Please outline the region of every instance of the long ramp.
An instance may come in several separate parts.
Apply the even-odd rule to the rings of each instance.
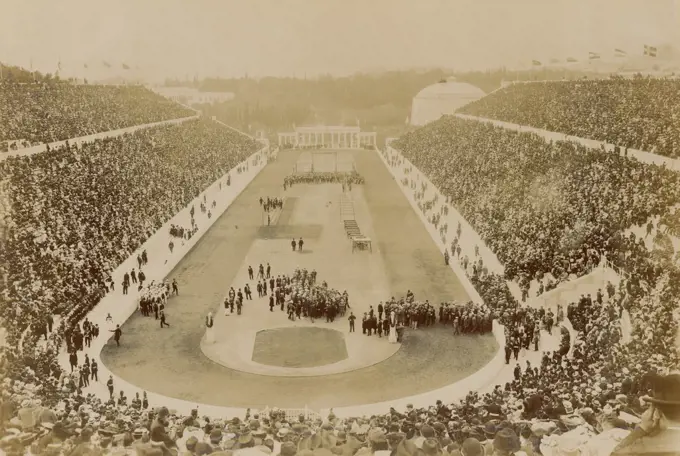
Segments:
[[[350,199],[343,193],[340,200],[340,215],[342,221],[349,220],[355,220],[354,202]]]

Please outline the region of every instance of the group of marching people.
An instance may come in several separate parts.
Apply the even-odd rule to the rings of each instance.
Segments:
[[[308,318],[312,321],[325,318],[327,322],[333,322],[337,316],[343,316],[349,305],[348,294],[328,287],[328,283],[324,281],[320,284],[316,284],[316,271],[309,272],[305,269],[296,269],[295,273],[283,289],[283,293],[286,297],[288,318],[292,320]]]
[[[346,291],[342,293],[329,287],[325,281],[320,284],[317,283],[317,274],[316,270],[296,269],[292,275],[280,274],[274,277],[269,262],[266,267],[260,263],[256,274],[251,265],[248,269],[249,280],[257,280],[258,297],[264,297],[268,296],[270,312],[274,312],[274,307],[279,307],[281,311],[285,311],[289,319],[293,321],[308,317],[312,321],[325,318],[327,322],[333,322],[338,315],[343,315],[349,306],[348,295]],[[248,283],[243,289],[230,289],[224,301],[225,314],[233,313],[236,307],[237,314],[241,316],[244,300],[252,300],[252,294]]]
[[[344,186],[349,186],[351,190],[351,185],[355,184],[359,185],[364,183],[364,179],[357,171],[352,171],[350,172],[317,172],[297,173],[289,175],[284,178],[283,189],[285,190],[292,187],[295,184],[309,184],[332,183],[340,183]]]
[[[168,298],[173,294],[178,294],[178,285],[174,278],[171,284],[168,281],[158,282],[153,281],[143,290],[139,300],[139,308],[142,315],[146,317],[154,315],[155,319],[161,321],[161,329],[165,326],[169,326],[166,321],[165,308]]]
[[[493,315],[488,307],[470,302],[465,303],[449,302],[441,302],[438,310],[440,323],[452,326],[454,334],[469,333],[486,333],[491,331]],[[398,326],[416,329],[434,325],[437,321],[437,310],[428,300],[422,301],[416,301],[413,293],[409,289],[405,297],[398,299],[393,297],[384,303],[378,304],[378,319],[382,320],[383,311],[387,317],[394,312]]]
[[[283,206],[283,199],[275,197],[274,198],[268,197],[266,198],[260,197],[259,201],[260,205],[265,212],[270,212],[277,209],[281,209]]]

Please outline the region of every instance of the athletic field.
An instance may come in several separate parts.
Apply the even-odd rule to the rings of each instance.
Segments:
[[[362,313],[391,296],[402,297],[410,288],[418,300],[428,299],[435,307],[443,300],[467,300],[466,292],[454,273],[444,265],[444,259],[377,154],[371,151],[342,152],[353,156],[356,169],[367,180],[363,186],[356,185],[345,196],[353,202],[358,226],[373,242],[373,252],[352,252],[340,220],[340,184],[295,185],[284,193],[282,183],[297,161],[300,151],[282,151],[275,162],[268,164],[168,277],[177,279],[181,294],[169,300],[166,311],[170,328],[160,329],[158,321],[135,314],[122,327],[124,335],[120,349],[111,340],[102,352],[102,361],[112,372],[142,389],[189,401],[236,407],[337,407],[384,401],[422,393],[448,385],[483,367],[498,350],[493,336],[454,336],[442,326],[407,332],[398,351],[385,340],[361,335]],[[326,281],[331,288],[348,291],[351,307],[357,317],[357,333],[348,334],[348,321],[340,317],[334,323],[301,321],[291,323],[277,307],[270,313],[267,298],[257,298],[256,281],[248,281],[247,266],[271,263],[272,275],[291,274],[297,267],[317,270],[317,281]],[[343,362],[348,365],[346,372],[320,376],[264,375],[248,372],[248,363],[277,368],[309,368]],[[245,302],[242,316],[225,315],[221,304],[230,287],[241,288],[249,282],[254,299]],[[270,227],[264,226],[259,197],[285,197],[284,209],[274,216]],[[203,345],[205,315],[210,311],[216,312],[216,343],[210,347]],[[292,252],[290,240],[304,238],[304,252]],[[306,328],[326,328],[334,332],[311,330],[305,333]]]

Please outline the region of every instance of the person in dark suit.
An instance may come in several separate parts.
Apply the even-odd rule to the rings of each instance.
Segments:
[[[349,331],[350,333],[355,332],[355,322],[356,318],[353,313],[354,312],[351,312],[349,318],[348,316],[349,326]]]
[[[117,344],[117,346],[120,346],[120,338],[122,334],[122,330],[121,330],[119,325],[116,325],[116,329],[112,330],[109,331],[114,333],[114,339]]]
[[[97,381],[98,381],[98,366],[96,362],[97,361],[93,359],[91,365],[91,370],[90,368],[91,374],[91,379]]]
[[[382,319],[384,308],[381,301],[378,306],[377,308],[378,312],[378,316],[379,320],[383,320]]]
[[[71,372],[73,372],[75,367],[77,367],[78,363],[78,360],[76,351],[75,350],[71,352],[69,356],[69,361],[71,369]]]
[[[163,310],[160,313],[160,327],[162,328],[165,326],[171,327],[170,326],[166,321],[166,316]]]
[[[109,378],[107,381],[107,387],[110,395],[110,399],[114,397],[113,396],[114,388],[112,375],[111,374]]]
[[[299,238],[298,245],[298,250],[301,252],[303,248],[304,243],[302,238]]]

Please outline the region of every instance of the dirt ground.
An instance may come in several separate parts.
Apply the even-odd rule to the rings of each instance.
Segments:
[[[120,349],[110,342],[102,352],[102,360],[114,373],[143,389],[186,400],[235,407],[336,407],[383,401],[426,392],[454,382],[483,367],[494,355],[497,345],[492,336],[452,336],[448,328],[438,327],[406,332],[401,350],[381,363],[351,372],[321,377],[273,377],[242,373],[212,362],[203,355],[199,346],[204,334],[203,318],[210,311],[224,312],[220,305],[231,284],[239,281],[248,263],[263,262],[261,253],[257,258],[250,256],[269,247],[273,267],[277,258],[275,252],[283,249],[291,236],[306,236],[306,253],[297,257],[303,268],[308,260],[318,266],[320,278],[335,288],[357,287],[363,296],[349,296],[357,312],[377,305],[377,300],[404,295],[409,288],[420,299],[427,299],[436,306],[443,300],[466,300],[467,295],[454,273],[446,266],[440,253],[375,152],[359,151],[353,153],[357,169],[366,179],[366,184],[353,190],[359,224],[364,220],[373,240],[373,254],[362,252],[349,256],[329,250],[336,238],[329,235],[339,222],[332,218],[330,208],[325,221],[309,211],[300,211],[296,206],[305,203],[300,199],[278,219],[281,228],[263,227],[258,201],[261,196],[284,196],[282,184],[300,152],[286,151],[264,169],[170,274],[179,283],[180,295],[170,300],[166,311],[170,328],[161,329],[155,320],[135,314],[124,325]],[[288,196],[327,198],[318,185],[299,186],[287,192]],[[241,324],[256,325],[261,321],[246,307],[239,320]],[[279,273],[289,273],[294,263],[281,260]],[[334,330],[347,325],[344,320],[335,323]],[[269,322],[262,329],[273,327]]]

